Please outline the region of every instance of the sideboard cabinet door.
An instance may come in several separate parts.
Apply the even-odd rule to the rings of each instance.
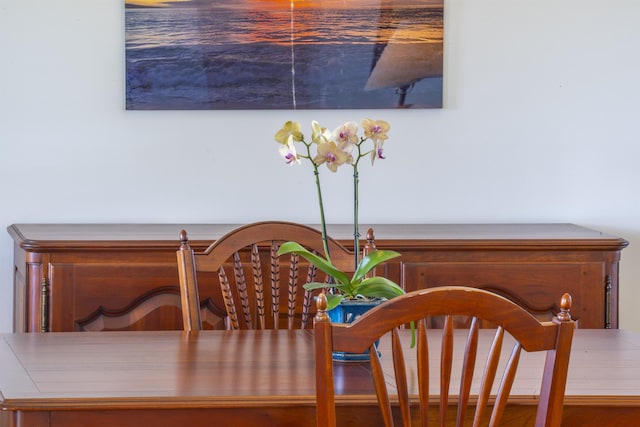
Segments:
[[[541,319],[549,320],[560,311],[559,304],[563,292],[571,293],[573,300],[571,314],[581,328],[613,328],[611,315],[606,308],[608,304],[606,287],[607,277],[604,273],[602,263],[592,262],[579,263],[575,262],[562,263],[558,262],[522,262],[518,263],[497,261],[491,263],[453,262],[413,262],[403,263],[403,277],[408,290],[441,286],[470,286],[492,291],[500,294],[517,303]]]

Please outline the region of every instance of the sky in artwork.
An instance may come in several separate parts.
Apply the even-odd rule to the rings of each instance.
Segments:
[[[240,8],[255,9],[290,9],[293,2],[293,8],[332,8],[336,9],[349,8],[384,7],[441,6],[444,0],[125,0],[125,4],[129,5],[153,7],[167,7],[172,6],[176,7],[185,6],[210,7]]]
[[[174,3],[186,2],[190,2],[190,0],[125,0],[126,5],[142,6],[153,7],[165,7],[169,6]]]

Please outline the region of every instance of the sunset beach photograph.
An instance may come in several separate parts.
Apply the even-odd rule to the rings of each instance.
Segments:
[[[132,110],[276,109],[330,109],[441,108],[443,71],[443,0],[372,1],[364,0],[295,1],[259,0],[125,0],[126,108]]]

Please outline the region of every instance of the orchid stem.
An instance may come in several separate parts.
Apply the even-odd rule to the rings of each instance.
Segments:
[[[322,241],[326,259],[330,262],[330,256],[328,244],[328,240],[326,226],[325,216],[324,212],[322,195],[319,174],[318,167],[314,163],[314,172],[316,184],[318,201],[319,202],[321,225]]]
[[[328,242],[325,217],[323,203],[320,180],[318,166],[313,160],[311,153],[311,143],[307,143],[304,141],[302,141],[305,146],[307,150],[307,154],[306,158],[309,159],[313,167],[317,192],[317,196],[320,210],[321,228],[322,242],[326,260],[331,263]]]
[[[361,139],[360,143],[356,144],[357,150],[357,156],[353,166],[354,199],[354,269],[357,269],[360,261],[360,254],[359,241],[360,237],[359,228],[359,178],[358,165],[360,160],[363,156],[361,150],[362,143],[367,139]]]
[[[354,181],[354,272],[357,268],[359,263],[359,256],[360,252],[359,247],[359,240],[360,236],[359,232],[358,215],[358,196],[359,178],[358,176],[357,161],[354,165],[354,175],[353,173]]]

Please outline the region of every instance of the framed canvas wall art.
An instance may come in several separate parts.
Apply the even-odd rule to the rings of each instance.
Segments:
[[[443,0],[403,0],[391,1],[349,0],[285,0],[125,0],[126,109],[136,110],[279,109],[442,108],[443,55]]]

